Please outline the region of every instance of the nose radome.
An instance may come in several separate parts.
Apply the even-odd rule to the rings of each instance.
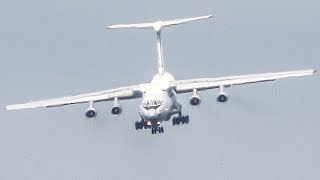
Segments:
[[[148,112],[149,116],[152,116],[156,115],[156,110],[154,109],[149,109]]]

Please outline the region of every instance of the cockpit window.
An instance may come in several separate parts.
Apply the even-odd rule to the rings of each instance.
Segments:
[[[147,110],[152,109],[156,109],[162,105],[163,104],[163,100],[148,100],[144,101],[144,102],[142,106]]]

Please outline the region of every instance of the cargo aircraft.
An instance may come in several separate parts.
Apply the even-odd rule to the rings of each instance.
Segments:
[[[189,22],[211,18],[213,15],[163,21],[159,21],[148,23],[128,24],[124,24],[108,26],[107,29],[133,28],[140,29],[151,29],[155,31],[156,35],[157,59],[158,72],[156,73],[151,82],[147,83],[111,89],[85,94],[31,102],[6,106],[5,110],[11,110],[46,107],[58,107],[66,105],[85,103],[89,106],[85,113],[85,117],[92,119],[96,117],[97,113],[93,104],[104,101],[113,101],[113,106],[110,112],[116,116],[121,114],[122,110],[121,106],[118,101],[123,100],[141,98],[139,114],[142,120],[134,122],[136,130],[143,129],[151,129],[151,134],[163,133],[164,129],[162,123],[166,121],[172,121],[172,125],[186,124],[189,123],[189,115],[182,116],[182,105],[177,101],[176,96],[183,93],[192,93],[189,102],[192,106],[196,106],[200,104],[201,100],[198,94],[199,91],[218,88],[219,92],[216,98],[217,102],[222,103],[226,103],[229,97],[225,89],[235,85],[243,85],[277,80],[278,79],[311,75],[317,72],[313,69],[271,73],[253,74],[212,78],[202,78],[196,79],[176,80],[173,75],[165,70],[164,63],[161,39],[161,31],[165,28],[171,26]]]

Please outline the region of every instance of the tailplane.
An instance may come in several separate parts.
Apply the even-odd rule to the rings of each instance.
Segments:
[[[167,27],[168,26],[181,24],[194,21],[210,18],[213,16],[211,15],[206,15],[208,16],[204,16],[189,18],[178,19],[172,20],[162,21],[158,21],[150,23],[146,23],[128,24],[122,24],[107,26],[108,29],[112,29],[129,28],[152,28],[156,31],[160,31],[163,27]]]
[[[161,32],[162,28],[173,25],[177,25],[189,22],[205,19],[213,17],[211,16],[213,15],[209,15],[205,16],[202,16],[190,18],[177,19],[173,20],[162,21],[158,21],[150,23],[127,24],[112,25],[107,27],[109,29],[131,28],[138,28],[146,29],[151,28],[156,32],[157,36],[157,44],[158,64],[158,74],[161,75],[165,72],[164,67],[163,53],[162,49],[161,38]]]

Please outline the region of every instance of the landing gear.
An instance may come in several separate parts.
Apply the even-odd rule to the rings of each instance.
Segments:
[[[146,121],[142,120],[140,121],[136,121],[135,124],[135,129],[137,130],[144,129],[142,128],[147,129],[151,127],[150,121],[149,123]]]
[[[146,129],[151,128],[151,133],[153,134],[157,134],[157,132],[160,133],[164,133],[164,129],[161,125],[161,122],[158,121],[158,122],[146,121],[142,120],[140,121],[136,121],[135,124],[135,129],[137,130],[144,129],[142,128]]]
[[[156,134],[157,133],[157,129],[153,127],[151,129],[152,134]]]
[[[143,121],[139,121],[141,122],[136,121],[135,124],[135,129],[138,130],[143,128],[144,126],[145,128],[144,124],[146,123]]]
[[[151,128],[151,132],[152,134],[156,134],[157,132],[162,133],[164,133],[164,128],[160,126],[158,127],[153,127]]]
[[[159,134],[160,133],[164,133],[164,128],[162,127],[158,127]]]
[[[172,125],[180,125],[180,123],[183,124],[188,124],[189,122],[189,116],[188,115],[186,116],[180,116],[176,118],[173,118],[172,121]]]

